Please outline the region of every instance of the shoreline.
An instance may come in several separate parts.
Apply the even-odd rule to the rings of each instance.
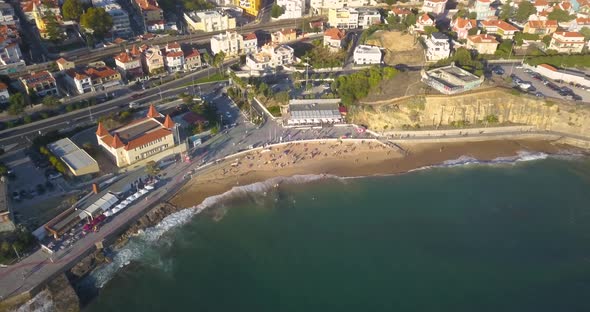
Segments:
[[[407,151],[407,155],[403,155],[398,151],[388,147],[382,150],[364,150],[355,155],[348,155],[344,157],[327,157],[320,159],[310,159],[303,163],[292,166],[276,168],[267,166],[260,168],[246,168],[240,171],[227,171],[223,174],[224,169],[238,162],[242,162],[246,156],[260,152],[246,153],[237,157],[232,157],[211,166],[189,181],[168,201],[176,207],[189,208],[194,207],[202,203],[206,198],[228,192],[235,186],[242,186],[265,181],[278,177],[291,177],[297,175],[318,175],[323,174],[345,178],[350,177],[364,177],[407,173],[425,167],[440,165],[447,161],[455,160],[464,156],[476,159],[483,162],[502,157],[517,157],[519,152],[554,154],[566,152],[583,153],[583,149],[561,144],[555,144],[551,141],[543,139],[517,139],[515,140],[496,140],[469,142],[431,143],[422,143],[400,144],[403,149]],[[292,147],[288,143],[284,149]],[[308,143],[309,147],[317,145]]]

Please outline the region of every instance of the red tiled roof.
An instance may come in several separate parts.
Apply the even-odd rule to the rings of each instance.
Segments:
[[[345,32],[337,28],[329,28],[324,32],[324,36],[328,36],[333,40],[342,40],[345,36]]]
[[[133,59],[127,52],[122,52],[115,56],[115,59],[123,63],[127,63],[134,60]]]
[[[118,134],[119,133],[115,133],[114,135],[111,143],[110,146],[116,148],[124,147],[125,145],[121,140]]]
[[[147,117],[150,118],[156,118],[160,116],[160,115],[155,108],[156,107],[152,104],[151,104],[148,111]]]
[[[7,85],[5,83],[1,82],[0,83],[0,90],[4,90],[8,89]]]
[[[135,0],[135,1],[141,9],[145,11],[156,10],[160,10],[158,2],[154,0]]]
[[[590,25],[590,17],[586,18],[578,18],[576,19],[576,23],[579,25]]]
[[[280,31],[283,35],[287,35],[294,34],[297,32],[293,29],[283,29]]]
[[[120,44],[126,42],[128,42],[124,39],[120,38],[116,38],[113,42],[116,44]]]
[[[248,33],[250,34],[243,35],[243,39],[246,40],[257,40],[256,34],[254,33]]]
[[[426,13],[424,13],[421,17],[420,15],[419,21],[425,22],[426,21],[431,20],[430,16]]]
[[[412,13],[410,10],[404,8],[394,7],[396,8],[392,8],[391,12],[396,15],[408,15]]]
[[[179,43],[175,42],[176,43],[170,43],[167,45],[167,49],[180,49],[181,47]]]
[[[111,68],[107,66],[106,66],[98,68],[92,67],[87,68],[85,71],[86,74],[94,78],[103,78],[112,76],[118,74],[118,72]]]
[[[473,20],[465,18],[458,17],[454,22],[454,27],[457,28],[461,29],[466,27],[470,24],[471,28],[475,27],[477,25],[475,20]]]
[[[474,43],[483,43],[498,44],[498,42],[494,36],[487,34],[480,34],[478,35],[468,36],[468,41],[470,41]]]
[[[172,120],[170,116],[171,115],[166,115],[166,117],[163,124],[162,124],[165,128],[170,129],[172,129],[173,128],[175,124]]]
[[[185,54],[181,51],[176,51],[178,52],[168,52],[166,53],[166,57],[179,57],[184,55]]]
[[[556,71],[558,70],[554,67],[550,65],[546,64],[540,64],[537,66],[539,66],[543,67],[552,71]]]
[[[57,60],[55,61],[60,64],[64,64],[68,62],[65,58],[60,58]]]
[[[537,0],[533,3],[534,5],[535,6],[548,6],[548,1],[544,0]]]
[[[556,35],[569,38],[584,38],[584,36],[578,32],[570,32],[565,31],[561,32],[555,32],[553,35],[555,36]]]
[[[108,135],[109,133],[103,125],[101,121],[100,123],[99,121],[96,133],[99,137],[102,137]]]
[[[541,20],[532,20],[527,22],[529,28],[541,29],[550,28],[555,28],[559,25],[558,24],[556,20],[545,20],[547,21]]]
[[[193,49],[185,51],[185,56],[184,54],[185,59],[196,57],[200,57],[200,55],[199,51],[195,49]]]
[[[560,3],[559,2],[558,7],[561,9],[565,11],[569,11],[572,7],[571,3],[568,1],[564,1]]]
[[[70,69],[66,71],[66,74],[75,79],[76,80],[82,80],[88,78],[85,74],[81,73],[74,69]]]
[[[27,84],[36,85],[40,83],[49,81],[50,82],[55,82],[55,80],[53,76],[47,71],[40,71],[42,72],[32,73],[30,74],[22,77],[21,79],[23,79]]]
[[[481,22],[483,27],[496,27],[505,31],[518,31],[518,28],[502,20],[486,20]]]
[[[148,143],[169,135],[173,133],[170,130],[162,128],[155,130],[147,133],[127,143],[126,150],[130,150]]]
[[[203,123],[207,121],[206,118],[191,111],[187,113],[181,118],[185,121],[190,124]]]

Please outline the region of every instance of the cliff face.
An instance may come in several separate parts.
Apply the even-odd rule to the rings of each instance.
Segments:
[[[499,123],[510,123],[531,125],[543,130],[549,130],[590,137],[590,108],[583,104],[578,104],[539,99],[511,94],[510,90],[492,89],[467,94],[452,96],[433,95],[429,96],[416,96],[387,104],[373,105],[361,105],[351,110],[350,119],[357,124],[364,124],[377,131],[390,130],[399,130],[410,127],[431,127],[459,124],[483,125],[485,120],[495,120]]]

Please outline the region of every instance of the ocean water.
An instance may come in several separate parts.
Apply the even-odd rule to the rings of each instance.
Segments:
[[[133,238],[126,247],[118,252],[113,263],[94,272],[87,280],[99,288],[99,294],[82,311],[356,311],[590,311],[590,161],[586,158],[558,159],[527,155],[516,159],[499,159],[493,164],[478,164],[468,159],[447,162],[444,166],[393,176],[342,179],[319,177],[298,177],[292,180],[261,183],[210,200],[204,205],[172,215],[159,225]]]

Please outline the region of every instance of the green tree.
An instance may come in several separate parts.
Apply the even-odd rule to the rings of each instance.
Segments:
[[[534,5],[530,2],[526,1],[522,1],[519,5],[514,17],[515,20],[519,22],[525,22],[528,20],[529,16],[535,13],[536,9]]]
[[[46,27],[45,31],[48,39],[55,44],[58,43],[64,39],[64,33],[59,22],[58,21],[55,15],[51,10],[47,10],[44,14],[44,16]]]
[[[146,163],[146,172],[151,175],[156,175],[159,173],[160,169],[157,165],[155,161],[150,161]]]
[[[432,26],[425,26],[424,29],[424,33],[428,36],[429,36],[433,33],[438,31],[438,29],[436,27]]]
[[[22,114],[25,110],[25,100],[24,96],[20,93],[16,93],[12,95],[11,95],[9,99],[8,113],[12,115],[18,115]]]
[[[282,15],[285,11],[285,9],[281,6],[277,5],[275,1],[271,9],[271,15],[273,18],[277,18]]]
[[[4,256],[5,255],[9,254],[11,247],[9,242],[7,241],[2,241],[1,245],[0,246],[0,254],[1,252]]]
[[[507,2],[501,6],[499,17],[502,20],[506,20],[512,16],[512,12],[513,10],[512,8],[511,1],[509,0]]]
[[[553,11],[549,13],[548,18],[550,20],[556,20],[559,22],[568,22],[572,20],[576,17],[575,15],[571,15],[567,12],[563,10],[558,9],[554,9]]]
[[[502,57],[509,57],[511,54],[513,44],[512,43],[510,40],[504,40],[498,47],[498,48],[495,53],[495,55]]]
[[[459,65],[463,66],[464,65],[469,65],[472,59],[471,54],[471,52],[465,48],[458,48],[455,52],[453,56],[453,60]]]
[[[403,23],[407,26],[405,27],[409,27],[416,24],[417,19],[416,15],[412,13],[413,14],[408,14],[404,20],[404,22]]]
[[[551,35],[547,35],[542,38],[542,42],[544,43],[546,47],[548,47],[551,41],[552,37]]]
[[[582,27],[579,31],[579,33],[583,35],[586,41],[590,40],[590,28],[588,27]]]
[[[89,8],[85,13],[81,15],[80,19],[80,23],[83,27],[92,31],[94,36],[101,38],[108,32],[110,31],[113,25],[112,18],[105,10],[104,8]]]
[[[42,104],[47,107],[52,108],[58,107],[61,103],[57,98],[51,95],[47,95],[49,96],[45,96],[42,101]]]
[[[68,20],[79,21],[81,16],[83,12],[83,8],[82,3],[78,0],[65,0],[62,7],[62,13],[64,20]]]

